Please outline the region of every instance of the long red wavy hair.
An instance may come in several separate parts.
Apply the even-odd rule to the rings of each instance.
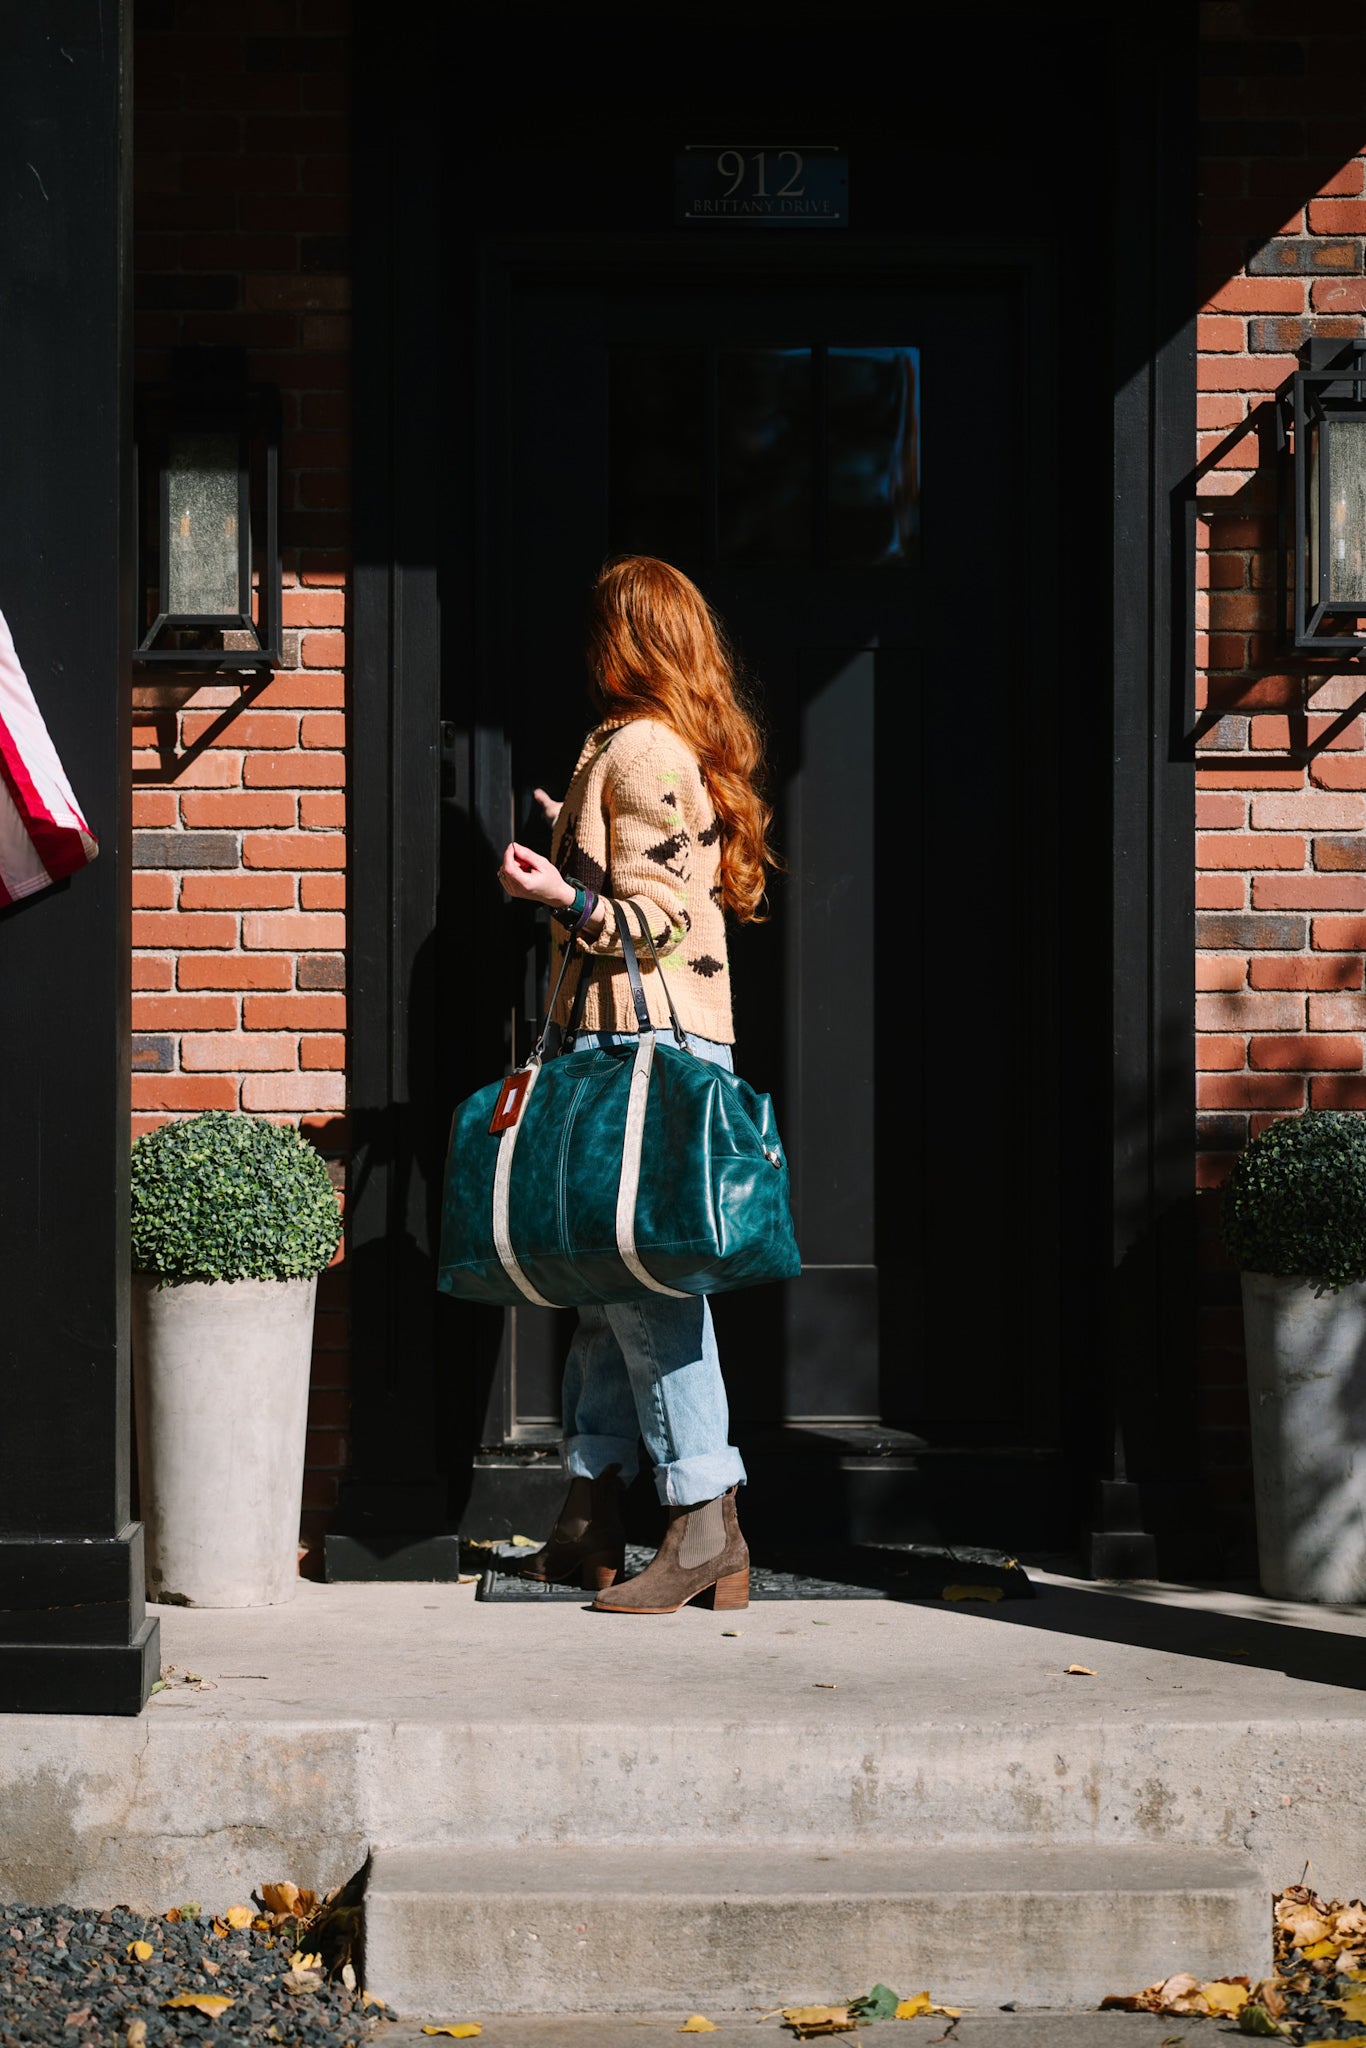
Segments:
[[[764,754],[761,730],[741,695],[735,662],[718,619],[694,583],[679,570],[656,558],[631,554],[607,561],[593,591],[588,644],[588,662],[594,701],[605,718],[654,717],[669,725],[692,750],[721,825],[720,882],[723,903],[742,921],[762,921],[766,870],[780,865],[767,840],[773,813],[762,792]]]

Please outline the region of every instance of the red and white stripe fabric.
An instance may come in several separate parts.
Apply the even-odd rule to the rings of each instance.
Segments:
[[[99,847],[77,807],[75,798],[16,653],[8,625],[0,613],[0,907],[40,891],[94,859]]]

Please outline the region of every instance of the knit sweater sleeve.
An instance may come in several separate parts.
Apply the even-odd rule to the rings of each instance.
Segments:
[[[629,900],[644,914],[661,959],[676,951],[684,940],[693,845],[688,819],[697,815],[701,776],[689,749],[675,734],[655,721],[639,720],[623,731],[611,749],[604,792],[609,841],[609,885],[614,898]],[[602,929],[585,948],[594,955],[621,957],[622,947],[614,913],[608,904]],[[642,952],[636,923],[631,932]]]

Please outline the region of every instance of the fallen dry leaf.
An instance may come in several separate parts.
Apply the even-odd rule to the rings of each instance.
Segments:
[[[1236,2023],[1239,2030],[1248,2034],[1264,2037],[1278,2037],[1286,2034],[1289,2030],[1270,2015],[1262,2005],[1250,2001],[1238,2014]]]
[[[1331,1923],[1317,1907],[1317,1903],[1283,1899],[1277,1905],[1275,1911],[1276,1924],[1289,1936],[1292,1945],[1301,1949],[1331,1937],[1333,1930]]]
[[[290,1882],[263,1884],[258,1888],[258,1895],[265,1910],[273,1914],[286,1915],[296,1912],[299,1901],[299,1888],[291,1883]]]
[[[183,1992],[163,2002],[163,2009],[193,2009],[209,2017],[216,2017],[235,2003],[234,1998],[223,1994]]]
[[[1203,1983],[1200,1990],[1207,2005],[1212,2012],[1234,2015],[1250,2000],[1250,1989],[1247,1983],[1232,1979],[1225,1979]]]
[[[512,1547],[522,1547],[537,1548],[541,1547],[539,1540],[530,1538],[521,1534],[513,1534],[508,1541]]]
[[[1311,1943],[1302,1949],[1301,1953],[1305,1960],[1312,1961],[1333,1957],[1339,1953],[1339,1944],[1330,1937]]]
[[[803,2040],[855,2029],[856,2023],[850,2016],[847,2004],[820,2006],[816,2005],[782,2009],[783,2022],[798,2038]]]
[[[1175,1973],[1160,1986],[1160,2010],[1185,2014],[1203,2014],[1208,2010],[1200,1981],[1189,1973]]]
[[[1098,1675],[1094,1668],[1075,1663],[1065,1667],[1065,1675]]]
[[[1326,2003],[1343,2014],[1348,2019],[1354,2021],[1366,2021],[1366,1992],[1353,1992],[1343,1999],[1329,2000]]]
[[[982,1602],[999,1602],[1003,1597],[1003,1588],[994,1585],[953,1584],[942,1588],[941,1599],[953,1602],[973,1601]]]
[[[213,1976],[221,1973],[222,1966],[217,1962],[205,1957],[201,1957],[199,1966],[203,1971]]]
[[[254,1908],[244,1905],[235,1905],[229,1907],[223,1916],[229,1928],[236,1930],[242,1930],[250,1927],[255,1916]]]
[[[681,2033],[701,2033],[717,2030],[716,2025],[704,2016],[700,2014],[695,2013],[690,2015],[678,2029]]]
[[[318,1973],[310,1970],[300,1970],[291,1968],[280,1981],[284,1991],[292,1996],[302,1996],[316,1993],[321,1989],[322,1979]]]
[[[154,1953],[153,1944],[143,1940],[135,1940],[127,1943],[126,1954],[129,1959],[145,1962],[151,1959]]]
[[[140,2018],[130,2021],[127,2030],[125,2048],[146,2048],[146,2021]]]
[[[1366,1907],[1357,1899],[1333,1913],[1334,1934],[1340,1939],[1366,1935]]]
[[[482,2028],[481,2023],[466,2022],[438,2025],[428,2024],[421,2027],[424,2035],[445,2035],[458,2039],[472,2038],[481,2034]]]
[[[932,2002],[926,1990],[898,2002],[893,2016],[897,2019],[907,2019],[923,2015],[936,2015],[956,2019],[961,2017],[963,2009],[950,2007]]]

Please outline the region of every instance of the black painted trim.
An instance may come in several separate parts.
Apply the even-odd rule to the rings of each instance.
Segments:
[[[436,103],[437,80],[422,21],[365,0],[355,23],[356,102],[367,110],[356,126],[354,170],[354,553],[349,741],[350,1080],[353,1150],[348,1206],[354,1452],[337,1521],[353,1533],[424,1535],[446,1527],[446,1487],[438,1477],[433,1437],[435,1289],[429,1198],[431,1134],[435,1126],[431,945],[436,922],[440,661],[438,421],[443,403],[440,345],[434,321],[410,318],[439,246],[436,211],[442,128]]]
[[[1188,4],[1116,29],[1115,80],[1113,599],[1113,1195],[1109,1329],[1110,1411],[1099,1461],[1103,1478],[1140,1481],[1146,1528],[1158,1534],[1163,1570],[1185,1569],[1202,1515],[1196,1477],[1173,1438],[1172,1417],[1189,1418],[1193,1394],[1195,1093],[1194,884],[1194,760],[1189,744],[1194,625],[1184,571],[1196,429],[1196,9]]]
[[[129,1520],[130,1399],[129,1342],[130,691],[134,567],[131,444],[131,0],[48,0],[8,18],[0,88],[0,242],[6,261],[5,377],[0,385],[0,442],[6,454],[0,501],[0,596],[35,695],[101,850],[94,865],[0,917],[0,1159],[0,1416],[0,1710],[137,1713],[157,1672],[158,1623],[144,1615],[141,1528]]]
[[[1111,1080],[1074,1110],[1098,1135],[1079,1149],[1087,1246],[1071,1268],[1091,1342],[1068,1452],[1107,1483],[1116,1481],[1115,1422],[1121,1423],[1130,1476],[1141,1480],[1149,1528],[1178,1529],[1195,1493],[1193,1474],[1176,1472],[1163,1419],[1190,1411],[1194,1301],[1193,764],[1184,745],[1193,629],[1178,571],[1194,442],[1195,6],[1186,1],[1152,21],[1113,30],[1114,209],[1109,261],[1113,416],[1085,405],[1058,430],[1094,436],[1097,487],[1113,432],[1113,579],[1110,606],[1058,579],[1063,632],[1112,633],[1114,778],[1109,809],[1113,887],[1095,889],[1096,924],[1112,918]],[[435,789],[439,701],[435,673],[445,659],[451,773],[462,806],[488,810],[490,793],[470,771],[469,676],[479,660],[456,576],[468,577],[482,538],[469,522],[467,474],[452,473],[442,507],[430,501],[431,479],[398,471],[403,457],[449,447],[474,460],[479,424],[461,414],[433,432],[442,403],[464,407],[473,381],[434,317],[400,332],[407,309],[442,304],[431,270],[438,174],[428,146],[442,124],[411,99],[434,78],[411,25],[363,0],[355,36],[367,106],[356,158],[356,563],[353,608],[352,1047],[357,1154],[350,1201],[356,1465],[347,1493],[346,1527],[414,1534],[429,1529],[439,1490],[429,1465],[412,1470],[429,1418],[438,1412],[436,1314],[429,1302],[431,1143],[419,1116],[439,1055],[415,1037],[440,964],[422,956],[439,889]],[[1078,358],[1100,357],[1091,290],[1103,274],[1088,247],[1073,256],[1086,297],[1074,334]],[[1107,968],[1097,961],[1067,993],[1103,1015]],[[445,587],[430,583],[427,539],[444,529]],[[680,246],[674,260],[716,261],[716,252]],[[1060,672],[1079,677],[1083,664],[1066,648]],[[438,655],[440,597],[447,619],[445,656]],[[1076,952],[1090,963],[1090,932],[1077,932]],[[1058,857],[1075,864],[1089,857],[1065,842]]]

